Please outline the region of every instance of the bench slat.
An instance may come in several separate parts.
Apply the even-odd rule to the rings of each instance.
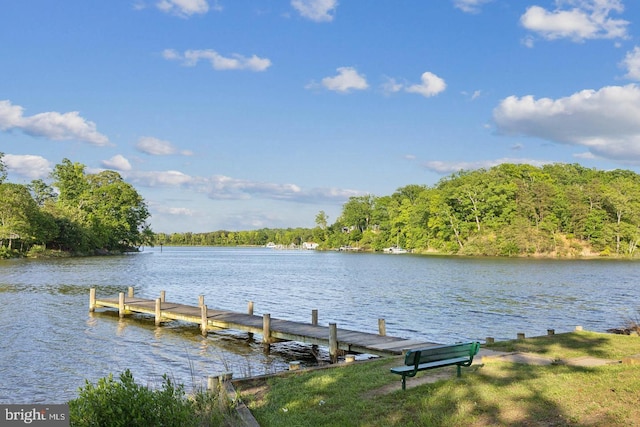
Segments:
[[[447,346],[438,346],[421,349],[415,349],[407,352],[405,359],[405,365],[414,365],[416,362],[421,363],[426,363],[432,361],[462,357],[472,357],[477,353],[477,349],[473,354],[469,354],[476,349],[475,343],[472,342],[468,343],[464,343]],[[419,360],[415,359],[419,356]]]
[[[469,361],[469,357],[459,357],[461,358],[450,359],[441,361],[437,361],[421,364],[418,365],[418,371],[423,370],[454,365],[461,363],[465,363]],[[391,372],[398,374],[409,373],[413,372],[415,368],[414,366],[408,366],[404,366],[396,367],[391,369]]]

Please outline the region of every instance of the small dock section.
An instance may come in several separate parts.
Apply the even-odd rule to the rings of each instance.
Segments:
[[[247,313],[243,313],[209,308],[204,304],[204,296],[200,295],[198,307],[165,301],[166,293],[162,291],[160,297],[154,300],[135,297],[133,288],[129,288],[127,295],[120,293],[118,298],[97,298],[95,287],[90,292],[90,313],[99,308],[117,309],[121,317],[132,314],[141,314],[154,316],[156,325],[175,320],[199,325],[204,336],[213,329],[229,329],[261,334],[264,343],[268,345],[279,340],[300,342],[329,347],[331,359],[335,361],[339,350],[351,353],[363,353],[384,356],[401,354],[405,350],[424,347],[437,344],[418,340],[410,340],[386,335],[385,319],[378,319],[378,334],[355,331],[336,327],[337,323],[330,323],[326,326],[318,325],[318,310],[312,310],[310,323],[299,322],[272,318],[270,314],[253,315],[253,302],[249,302]]]

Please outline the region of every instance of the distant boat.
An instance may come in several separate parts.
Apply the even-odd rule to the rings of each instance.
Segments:
[[[384,253],[399,254],[403,254],[408,253],[408,251],[398,246],[390,246],[392,247],[384,248],[383,251]]]

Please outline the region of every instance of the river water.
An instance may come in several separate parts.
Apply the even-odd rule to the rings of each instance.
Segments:
[[[292,343],[273,344],[270,354],[264,352],[258,335],[252,339],[246,332],[220,331],[202,338],[197,327],[174,322],[156,328],[152,318],[119,318],[116,312],[104,310],[93,314],[88,313],[89,288],[96,287],[98,297],[115,297],[132,285],[137,296],[156,299],[164,289],[167,301],[198,305],[198,295],[204,295],[207,307],[246,312],[248,301],[254,301],[254,314],[270,313],[272,318],[311,322],[311,310],[318,309],[320,324],[337,323],[338,327],[376,333],[379,318],[385,318],[388,335],[446,343],[463,340],[512,339],[521,331],[528,336],[544,335],[549,327],[559,332],[572,331],[578,324],[587,330],[600,331],[622,326],[640,316],[639,262],[614,260],[552,260],[479,258],[273,250],[264,248],[189,248],[163,247],[123,256],[36,260],[25,259],[0,261],[0,403],[63,403],[77,396],[78,388],[101,377],[130,369],[139,383],[158,386],[164,373],[188,388],[203,386],[207,376],[232,371],[235,378],[286,370],[290,360],[303,360],[304,365],[316,363],[310,346]],[[321,347],[321,358],[327,354]]]

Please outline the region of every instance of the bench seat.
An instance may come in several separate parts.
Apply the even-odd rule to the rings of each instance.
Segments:
[[[461,357],[460,358],[424,363],[417,366],[417,371],[432,369],[442,367],[454,365],[458,363],[463,363],[468,362],[469,358]],[[407,365],[396,367],[391,369],[391,372],[402,375],[408,373],[412,373],[416,370],[415,366],[408,366]]]

